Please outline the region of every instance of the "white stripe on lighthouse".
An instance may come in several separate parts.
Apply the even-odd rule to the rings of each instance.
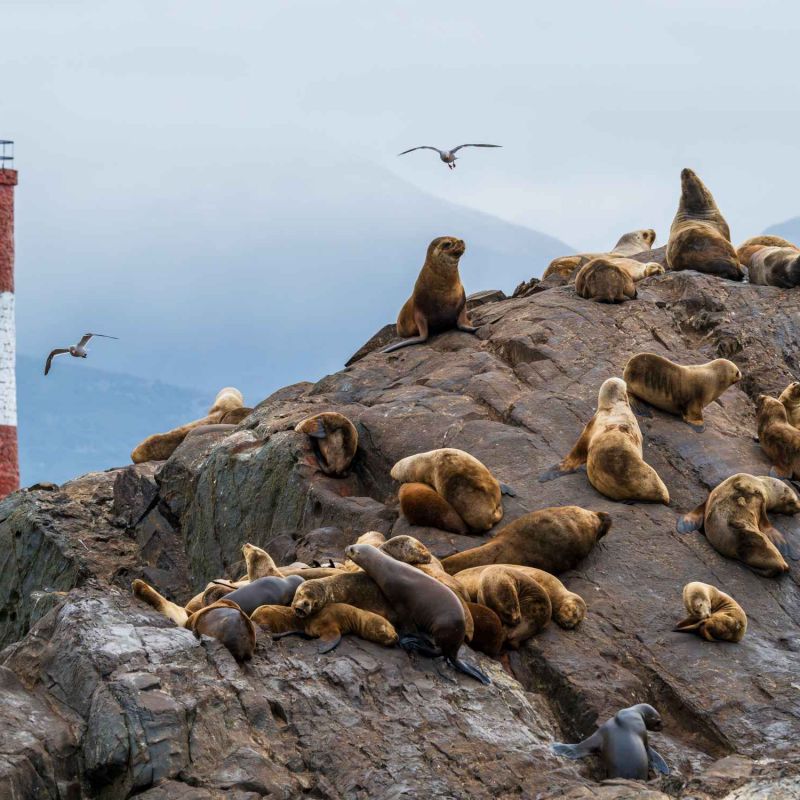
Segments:
[[[0,292],[0,425],[17,426],[17,407],[15,373],[15,319],[14,296],[13,292]]]

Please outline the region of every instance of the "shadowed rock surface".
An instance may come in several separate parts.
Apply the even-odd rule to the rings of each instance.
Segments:
[[[0,713],[0,797],[133,797],[159,800],[274,797],[359,798],[439,797],[451,798],[791,798],[800,793],[800,561],[780,580],[760,578],[738,562],[723,559],[701,535],[675,532],[676,516],[695,507],[715,484],[737,471],[766,474],[770,468],[754,438],[753,398],[760,392],[778,394],[800,366],[800,294],[684,272],[649,278],[638,284],[639,298],[616,308],[580,300],[571,286],[543,287],[526,297],[483,296],[470,312],[479,334],[448,333],[387,356],[375,351],[393,339],[390,327],[366,344],[347,368],[318,382],[288,386],[266,400],[234,431],[197,431],[167,461],[88,475],[59,487],[19,492],[0,503],[0,671],[5,701]],[[468,654],[494,681],[486,688],[434,661],[347,638],[333,654],[318,656],[314,642],[260,636],[254,661],[241,669],[218,642],[193,637],[129,596],[130,580],[141,576],[171,598],[184,601],[210,578],[242,574],[241,543],[264,546],[280,563],[336,557],[365,530],[416,534],[441,558],[485,539],[411,527],[398,516],[397,489],[388,471],[402,456],[441,446],[470,451],[517,493],[504,499],[505,524],[538,507],[573,504],[613,514],[613,529],[578,568],[560,578],[588,601],[588,617],[572,632],[552,625],[509,658],[515,679],[485,655]],[[746,378],[706,409],[704,434],[657,410],[641,420],[646,456],[670,489],[671,507],[614,503],[592,490],[584,471],[542,484],[537,478],[569,451],[594,410],[599,385],[620,374],[630,354],[653,351],[688,365],[726,356],[736,362]],[[665,729],[650,738],[672,768],[671,776],[646,783],[594,782],[601,777],[596,759],[574,762],[551,755],[550,742],[582,740],[618,708],[648,701],[661,711]],[[749,614],[748,634],[739,645],[713,644],[670,630],[683,615],[681,589],[690,579],[712,583],[733,596]],[[333,479],[319,471],[308,439],[292,430],[303,417],[329,409],[349,416],[359,431],[359,449],[347,478]],[[800,552],[800,518],[773,517]]]

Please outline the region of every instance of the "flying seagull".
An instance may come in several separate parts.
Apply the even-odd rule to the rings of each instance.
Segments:
[[[421,146],[409,149],[399,154],[400,156],[421,149],[427,149],[436,151],[439,155],[441,161],[448,165],[449,170],[456,167],[455,161],[457,160],[456,152],[462,148],[467,147],[503,147],[499,145],[489,144],[463,144],[448,150],[443,150],[430,146]]]
[[[44,375],[48,374],[51,368],[53,358],[59,355],[68,354],[74,357],[86,358],[88,353],[85,346],[92,337],[95,336],[106,338],[118,339],[118,337],[94,333],[85,333],[82,337],[77,345],[66,348],[58,348],[51,351],[47,359],[44,371]]]

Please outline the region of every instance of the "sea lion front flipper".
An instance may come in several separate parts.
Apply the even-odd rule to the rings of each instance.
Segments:
[[[647,749],[649,763],[654,771],[669,776],[670,770],[664,758],[656,751],[652,747],[648,746]]]
[[[512,497],[516,497],[517,493],[514,489],[506,484],[501,482],[500,484],[501,494]]]
[[[329,639],[321,639],[321,644],[317,651],[321,654],[327,653],[335,649],[340,643],[342,639],[341,632],[333,638]]]
[[[704,432],[705,428],[705,423],[698,423],[685,419],[686,424],[694,430],[695,432],[700,433]]]
[[[477,680],[486,686],[492,683],[490,677],[477,667],[458,658],[447,658],[448,662],[457,670]]]
[[[699,627],[703,624],[704,620],[698,620],[694,617],[687,617],[676,625],[672,630],[675,632],[688,632],[686,633],[696,632]]]
[[[417,652],[423,655],[433,658],[441,656],[441,652],[429,637],[419,634],[405,634],[397,641],[400,647],[408,652]]]
[[[539,477],[538,482],[547,482],[566,475],[573,474],[581,470],[582,464],[572,469],[567,469],[563,468],[564,462],[559,462],[551,467]]]
[[[677,532],[685,534],[703,528],[707,501],[705,501],[692,511],[679,518],[676,526]]]
[[[586,464],[588,457],[588,446],[596,417],[593,417],[585,427],[582,433],[570,452],[563,460],[549,469],[539,478],[539,482],[545,482],[577,471],[580,466]]]

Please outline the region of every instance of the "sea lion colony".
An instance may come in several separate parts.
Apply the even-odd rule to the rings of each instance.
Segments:
[[[242,547],[248,573],[234,581],[221,578],[180,607],[140,580],[134,581],[133,594],[185,628],[220,639],[240,663],[253,656],[257,628],[277,638],[293,634],[320,640],[320,653],[330,652],[347,633],[383,645],[438,658],[485,684],[490,676],[462,656],[464,645],[499,659],[504,648],[517,648],[552,622],[566,629],[577,627],[592,607],[554,576],[575,567],[611,528],[610,515],[573,506],[534,510],[499,529],[489,541],[439,561],[418,538],[367,532],[341,554],[341,561],[325,567],[277,566],[266,552],[248,543]],[[615,501],[670,503],[669,490],[644,457],[636,413],[649,414],[643,403],[683,418],[689,437],[704,432],[703,409],[743,377],[738,367],[726,358],[699,365],[681,365],[655,353],[632,353],[621,376],[609,376],[599,387],[597,409],[568,455],[540,478],[548,481],[586,465],[587,480],[602,494]],[[703,530],[709,543],[724,557],[736,559],[766,579],[788,572],[789,543],[767,518],[767,511],[789,514],[800,512],[800,501],[785,479],[800,479],[800,384],[791,383],[778,398],[760,396],[757,406],[759,443],[773,465],[772,477],[736,474],[721,482],[698,508],[677,519],[679,533]],[[666,270],[695,270],[727,279],[785,287],[800,285],[800,250],[791,243],[773,236],[753,237],[734,250],[728,227],[711,194],[694,172],[685,168],[681,176],[681,198],[666,248]],[[473,455],[451,447],[409,454],[394,465],[390,474],[399,484],[399,509],[410,524],[466,535],[481,535],[503,521],[503,494],[515,494]],[[404,338],[383,353],[426,342],[431,335],[453,329],[473,333],[458,269],[466,245],[459,238],[441,237],[432,241],[412,294],[399,313],[396,332]],[[664,273],[664,266],[631,258],[652,248],[656,233],[650,229],[626,233],[611,251],[556,258],[544,272],[574,282],[578,296],[603,303],[636,299],[636,283]],[[661,729],[658,711],[642,703],[620,712],[580,745],[553,745],[554,752],[573,758],[600,754],[609,777],[647,778],[650,768],[667,773],[667,765],[648,744],[647,731]],[[747,614],[732,597],[713,585],[694,580],[684,587],[682,599],[688,614],[673,630],[694,633],[708,641],[739,642],[747,631]],[[290,423],[295,432],[306,435],[318,469],[332,478],[345,476],[358,455],[358,426],[333,410]],[[240,421],[248,410],[236,389],[225,389],[205,418],[144,441],[134,452],[134,461],[167,457],[184,438],[205,425]]]

